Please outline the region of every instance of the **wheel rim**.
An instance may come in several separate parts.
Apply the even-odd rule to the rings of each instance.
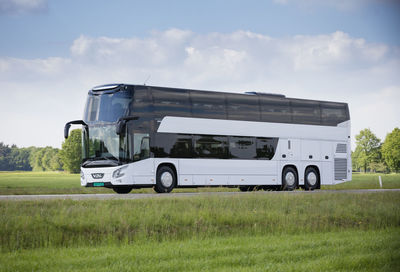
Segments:
[[[173,178],[172,174],[168,172],[164,172],[164,174],[163,172],[160,178],[162,185],[166,188],[170,188],[173,183]]]
[[[316,185],[317,181],[317,177],[315,173],[313,172],[309,172],[311,173],[308,173],[307,177],[307,181],[309,185],[314,186]]]
[[[289,172],[287,173],[286,173],[285,177],[285,181],[288,186],[293,186],[295,183],[295,176],[293,172]]]

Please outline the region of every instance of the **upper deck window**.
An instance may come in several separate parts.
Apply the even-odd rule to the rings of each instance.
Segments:
[[[85,122],[115,122],[121,117],[125,116],[128,110],[128,106],[131,101],[132,95],[130,91],[126,90],[122,90],[117,92],[109,94],[89,94],[87,101],[84,117]]]
[[[294,98],[291,102],[292,114],[292,119],[293,123],[300,124],[306,124],[319,125],[321,124],[321,120],[320,107],[318,102],[301,100],[294,100]]]
[[[336,125],[345,121],[349,119],[346,105],[337,103],[331,103],[325,102],[321,104],[321,116],[322,124],[325,125]]]
[[[153,104],[154,108],[154,112],[156,116],[190,116],[191,114],[189,98],[189,93],[184,90],[164,89],[152,88]]]
[[[192,111],[193,117],[202,118],[226,119],[225,96],[219,93],[207,92],[197,92],[193,91],[192,93],[191,91]]]
[[[260,121],[260,112],[258,100],[258,97],[254,95],[229,94],[228,94],[226,94],[227,100],[228,118],[232,120],[258,121]]]

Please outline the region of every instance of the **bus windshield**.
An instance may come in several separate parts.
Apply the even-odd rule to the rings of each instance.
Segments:
[[[106,125],[102,125],[90,126],[84,130],[83,137],[82,142],[83,140],[83,166],[87,166],[91,161],[108,161],[107,163],[111,166],[120,164],[127,161],[129,157],[129,153],[127,141],[127,137],[118,135],[116,133],[115,125],[113,124]]]
[[[126,90],[122,90],[117,92],[109,94],[100,94],[102,95],[89,94],[86,105],[86,108],[84,116],[84,120],[86,123],[91,122],[116,122],[119,118],[127,115],[128,107],[131,101],[132,97],[132,92]]]

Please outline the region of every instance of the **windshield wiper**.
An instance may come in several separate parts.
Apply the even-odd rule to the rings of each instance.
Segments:
[[[82,164],[83,168],[84,167],[91,165],[97,166],[100,165],[106,165],[115,166],[119,165],[119,160],[116,158],[112,156],[108,156],[110,157],[95,157],[86,159]]]

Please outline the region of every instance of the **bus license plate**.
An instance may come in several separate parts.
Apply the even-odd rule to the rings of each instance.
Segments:
[[[96,187],[100,187],[104,186],[104,183],[96,182],[92,184],[94,185],[92,186]]]

